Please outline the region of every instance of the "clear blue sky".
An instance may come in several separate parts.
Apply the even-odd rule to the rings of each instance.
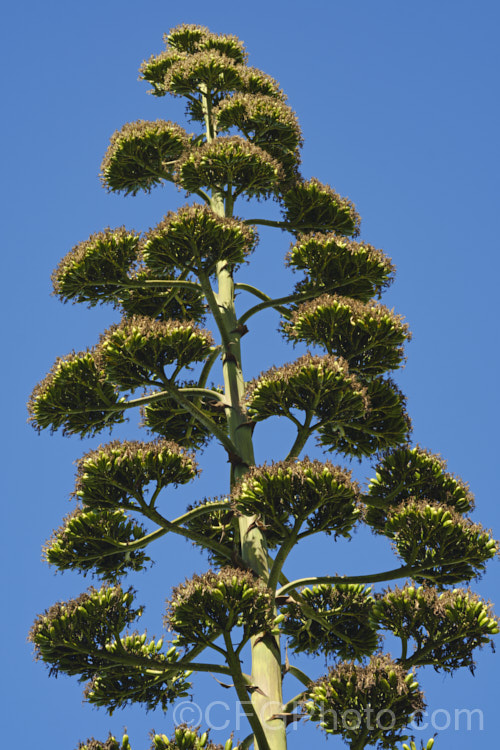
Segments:
[[[108,225],[146,229],[185,200],[171,185],[136,199],[108,195],[100,186],[97,172],[110,135],[126,121],[141,119],[182,119],[182,108],[175,100],[151,98],[136,73],[141,60],[162,49],[162,32],[182,22],[204,24],[214,31],[233,33],[245,40],[252,63],[280,81],[300,119],[305,137],[302,171],[305,177],[316,176],[353,200],[363,218],[361,237],[390,254],[398,269],[396,281],[382,301],[407,317],[413,332],[406,369],[397,375],[414,421],[414,441],[444,455],[451,470],[469,481],[478,501],[474,518],[500,535],[498,492],[498,298],[499,44],[500,9],[495,0],[427,0],[411,3],[395,0],[309,1],[188,3],[118,0],[82,3],[21,1],[4,9],[2,29],[3,79],[2,160],[4,348],[4,496],[3,531],[4,625],[2,745],[6,747],[73,750],[79,739],[129,729],[134,750],[146,750],[148,729],[171,732],[171,718],[134,709],[112,717],[81,704],[81,687],[71,678],[50,679],[42,665],[34,663],[26,635],[34,616],[57,600],[75,596],[91,582],[74,575],[55,576],[40,560],[40,546],[69,510],[75,460],[98,442],[35,434],[26,424],[25,402],[33,385],[46,374],[56,356],[94,344],[99,333],[117,318],[112,309],[62,305],[50,295],[50,271],[74,244]],[[486,650],[479,655],[475,679],[467,671],[450,678],[427,671],[420,675],[431,710],[481,709],[484,728],[441,731],[436,749],[470,750],[471,745],[496,746],[499,659]],[[392,567],[394,560],[387,545],[361,532],[347,545],[315,541],[292,557],[290,575],[361,572]],[[164,600],[175,583],[207,566],[203,558],[186,543],[169,541],[159,550],[153,571],[129,578],[147,607],[143,620],[151,633],[160,634]],[[287,291],[293,282],[281,264],[290,240],[277,231],[262,234],[262,247],[243,276],[261,281],[265,290]],[[277,319],[271,315],[244,340],[246,377],[298,355],[278,344]],[[218,467],[223,452],[215,448],[205,452],[203,478],[175,501],[179,504],[226,491],[226,479]],[[256,430],[258,460],[284,457],[290,436],[280,423]],[[475,588],[500,604],[499,567],[496,561]],[[323,735],[311,727],[293,738],[291,748],[327,745]],[[196,700],[229,699],[212,679],[203,679]],[[371,473],[365,464],[353,467],[361,481]],[[134,422],[117,434],[135,438]],[[321,660],[310,669],[316,676],[325,670]],[[439,726],[446,722],[443,712],[434,718]],[[312,445],[306,451],[312,456],[322,456]],[[416,734],[426,740],[433,731]]]

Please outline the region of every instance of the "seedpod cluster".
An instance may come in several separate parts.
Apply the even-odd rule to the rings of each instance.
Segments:
[[[500,627],[489,603],[455,585],[478,577],[499,548],[489,532],[468,517],[475,504],[467,484],[448,472],[442,458],[410,443],[411,427],[405,397],[392,377],[404,361],[410,330],[401,316],[378,302],[395,275],[391,259],[360,237],[360,217],[353,203],[314,177],[307,180],[299,171],[303,138],[297,118],[275,79],[247,64],[246,50],[239,39],[187,23],[165,34],[165,49],[142,64],[140,73],[158,100],[169,94],[184,99],[192,133],[178,123],[162,120],[129,122],[114,133],[102,164],[102,182],[109,191],[134,195],[169,183],[186,194],[187,204],[162,216],[150,229],[107,228],[74,245],[53,273],[54,292],[63,302],[112,305],[122,312],[122,320],[108,328],[92,348],[60,358],[33,392],[28,409],[33,427],[83,436],[99,435],[138,412],[152,440],[112,440],[88,451],[77,462],[76,507],[45,546],[45,557],[52,566],[101,577],[105,585],[53,606],[36,619],[29,638],[53,675],[62,672],[88,681],[85,699],[111,712],[133,703],[167,712],[172,704],[191,695],[198,672],[213,674],[222,688],[233,689],[249,723],[241,740],[225,735],[222,744],[214,744],[205,727],[181,725],[151,736],[152,750],[249,750],[287,750],[287,726],[306,717],[356,750],[367,747],[396,748],[425,705],[413,668],[427,666],[446,671],[474,667],[473,650],[491,642]],[[197,556],[189,579],[175,587],[165,606],[165,634],[159,638],[130,629],[143,610],[133,606],[134,592],[121,589],[120,579],[147,567],[168,534],[181,536],[208,554],[213,569],[199,573]],[[340,536],[349,540],[362,522],[392,543],[401,567],[351,576],[345,571],[314,575],[305,556],[303,578],[288,580],[287,561],[307,536],[326,534],[332,547]],[[286,264],[301,277],[284,297],[239,281],[239,271],[257,248],[259,224],[291,234]],[[285,342],[312,347],[287,363],[247,377],[242,368],[242,351],[253,316],[274,309]],[[255,466],[254,444],[275,417],[288,420],[296,431],[283,453]],[[219,445],[220,472],[228,475],[209,499],[197,491],[198,455],[211,439]],[[363,490],[339,461],[372,457],[376,474]],[[79,750],[132,750],[128,734],[80,743]],[[295,654],[321,655],[331,666],[323,676],[307,674],[295,662]],[[280,206],[274,218],[246,218],[250,199],[272,199]],[[381,652],[385,630],[401,641],[401,652],[393,658]],[[174,489],[192,482],[192,502],[180,511]],[[323,461],[302,455],[313,439],[332,459]],[[379,590],[380,583],[409,578],[402,588]],[[300,683],[300,694],[290,688],[292,678]]]

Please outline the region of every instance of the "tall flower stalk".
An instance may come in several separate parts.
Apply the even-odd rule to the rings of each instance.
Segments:
[[[248,718],[249,732],[237,747],[286,750],[288,725],[306,716],[356,750],[371,746],[393,748],[408,737],[407,726],[423,712],[424,700],[414,670],[427,664],[445,672],[474,665],[473,650],[489,642],[500,628],[488,602],[456,585],[476,578],[499,548],[488,532],[468,518],[474,499],[465,482],[447,472],[443,459],[409,442],[411,428],[403,394],[386,373],[401,366],[409,330],[402,318],[376,301],[392,279],[394,268],[384,253],[358,238],[360,219],[352,203],[315,178],[306,181],[299,172],[302,137],[297,119],[275,80],[247,64],[245,48],[235,36],[213,34],[203,27],[183,25],[165,34],[166,49],[142,64],[141,75],[159,99],[167,94],[182,97],[199,134],[188,134],[179,124],[160,120],[131,122],[114,134],[102,165],[102,180],[108,190],[134,195],[171,181],[194,199],[141,235],[124,227],[100,231],[71,249],[53,274],[54,292],[64,301],[114,304],[124,313],[121,322],[105,331],[93,348],[61,358],[34,391],[28,408],[34,427],[91,437],[123,421],[129,410],[139,407],[144,425],[156,436],[151,442],[115,440],[90,451],[78,461],[75,495],[78,504],[45,546],[46,560],[60,569],[91,573],[105,582],[73,600],[57,603],[37,618],[30,633],[38,657],[58,671],[88,680],[86,700],[110,711],[134,703],[163,710],[191,692],[191,676],[205,671],[229,677]],[[207,551],[214,568],[174,588],[164,620],[172,641],[155,640],[128,628],[142,614],[131,589],[122,589],[121,578],[148,565],[150,551],[168,534],[179,534]],[[391,540],[401,563],[392,569],[353,576],[310,576],[290,581],[284,572],[289,554],[306,537],[319,533],[348,538],[360,522]],[[286,263],[303,278],[281,299],[238,280],[238,270],[258,244],[257,225],[273,226],[293,236]],[[241,341],[253,316],[271,307],[279,314],[284,339],[316,347],[315,351],[245,382]],[[162,500],[175,486],[197,480],[196,454],[213,438],[224,448],[231,473],[219,499],[194,502],[177,519],[166,516]],[[277,415],[292,422],[297,432],[282,460],[255,466],[253,439],[255,425]],[[364,492],[341,465],[309,459],[302,454],[311,436],[336,457],[374,458],[375,474]],[[180,726],[171,735],[154,735],[152,748],[216,748],[204,728]],[[238,218],[242,198],[274,199],[282,206],[280,219]],[[333,666],[315,681],[292,662],[294,653],[324,654]],[[127,750],[131,743],[111,737],[79,744],[88,750]],[[391,632],[402,644],[396,659],[381,651],[381,631]],[[282,684],[286,673],[299,681],[298,694],[284,698]],[[215,364],[221,363],[224,388],[209,384]],[[252,300],[244,313],[235,307],[235,293]],[[402,587],[380,589],[370,585],[409,579]],[[249,643],[251,657],[246,666],[242,651]],[[235,741],[231,735],[223,747],[232,750]],[[213,331],[200,327],[208,317]]]

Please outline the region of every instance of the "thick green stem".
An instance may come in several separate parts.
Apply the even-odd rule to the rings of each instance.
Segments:
[[[231,466],[231,484],[238,480],[254,462],[252,435],[252,426],[242,402],[245,386],[241,364],[240,341],[242,330],[239,326],[235,310],[235,297],[232,270],[224,261],[217,265],[217,293],[212,288],[209,277],[202,275],[198,277],[219,332],[222,344],[222,358],[228,431],[228,442],[234,446],[234,453],[229,455]],[[281,663],[279,640],[270,633],[263,633],[251,639],[252,659],[252,708],[250,713],[256,718],[251,722],[256,750],[286,750],[285,724],[282,719],[270,719],[282,706]],[[255,523],[255,517],[242,517],[240,521],[241,557],[248,567],[267,583],[269,574],[267,547],[264,535]],[[220,216],[232,216],[234,199],[230,187],[225,193],[213,189],[210,204],[213,211]],[[212,111],[211,92],[200,86],[207,142],[216,137],[216,128]],[[228,661],[232,655],[228,645]],[[241,687],[235,684],[235,686],[239,692]]]
[[[271,750],[265,734],[263,726],[256,712],[253,704],[249,699],[246,685],[243,679],[239,659],[235,652],[231,641],[230,634],[224,634],[228,666],[231,672],[236,692],[241,705],[249,722],[255,738],[258,741],[260,750]]]
[[[241,331],[238,327],[234,301],[234,284],[231,272],[226,263],[220,263],[217,271],[218,291],[213,302],[216,306],[215,316],[224,346],[223,367],[226,403],[231,407],[228,411],[228,428],[230,440],[235,444],[237,456],[232,462],[232,481],[239,479],[254,462],[252,435],[252,425],[241,402],[246,388],[242,372],[240,343]],[[285,724],[282,718],[269,718],[281,710],[282,702],[281,669],[281,659],[278,639],[268,632],[252,638],[252,680],[256,688],[252,693],[252,704],[261,724],[269,750],[286,750]],[[241,556],[245,563],[260,577],[267,582],[269,573],[265,536],[255,523],[255,517],[241,517],[240,522]],[[214,195],[211,207],[223,216],[225,208],[222,197]],[[264,750],[263,742],[255,736],[255,747],[259,750]]]
[[[248,419],[242,400],[245,388],[241,365],[240,337],[234,305],[234,287],[232,277],[225,263],[220,265],[218,272],[219,287],[216,301],[221,314],[221,323],[225,328],[223,339],[229,339],[224,354],[223,367],[226,401],[231,406],[228,417],[229,436],[236,446],[237,454],[242,458],[234,461],[232,468],[233,481],[237,481],[254,462],[252,435],[252,426]],[[269,719],[281,709],[282,702],[280,649],[276,637],[269,634],[262,634],[252,639],[252,679],[257,689],[252,692],[252,703],[262,725],[270,750],[286,750],[285,725],[282,718]],[[267,583],[269,573],[265,537],[255,523],[255,517],[241,517],[240,522],[241,553],[243,560]],[[257,738],[256,747],[263,750]]]

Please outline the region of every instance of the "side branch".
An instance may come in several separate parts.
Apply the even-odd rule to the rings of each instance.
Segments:
[[[164,535],[170,531],[215,552],[228,560],[232,560],[232,552],[219,542],[205,538],[203,534],[185,528],[181,525],[193,518],[211,511],[215,507],[219,506],[226,507],[227,502],[214,503],[210,504],[210,508],[197,507],[192,509],[186,513],[172,521],[168,520],[153,507],[140,499],[140,512],[146,517],[159,525],[161,528],[156,530],[147,536],[130,543],[121,543],[118,547],[128,550],[139,548]]]
[[[233,442],[223,430],[195,404],[182,394],[182,389],[178,389],[166,380],[163,383],[165,390],[136,399],[121,402],[114,407],[109,409],[114,411],[126,409],[142,405],[148,404],[154,401],[160,400],[167,395],[172,396],[179,404],[216,437],[230,455],[239,457],[237,449]]]
[[[195,289],[201,292],[202,289],[199,283],[182,279],[144,279],[140,280],[130,279],[126,281],[121,280],[92,281],[92,287],[107,286],[116,286],[121,288],[134,289],[146,289],[149,287],[163,287],[172,288],[174,287]]]
[[[201,287],[205,296],[211,312],[215,320],[221,337],[222,343],[226,353],[231,353],[231,338],[226,326],[221,309],[211,285],[208,277],[203,273],[199,272],[199,276]]]
[[[300,292],[291,294],[283,297],[272,299],[255,288],[245,284],[236,284],[234,288],[241,288],[252,293],[264,301],[250,308],[239,318],[238,325],[243,325],[250,317],[259,312],[270,307],[275,309],[287,318],[290,314],[290,310],[283,305],[293,303],[300,303],[319,296],[325,294],[336,292],[344,285],[339,281],[335,286],[327,287],[306,292]]]
[[[213,672],[231,676],[231,669],[225,665],[206,663],[199,663],[181,659],[174,662],[168,663],[128,653],[121,643],[121,639],[117,639],[117,645],[119,645],[119,650],[117,654],[110,653],[106,650],[98,652],[100,657],[104,658],[111,663],[130,666],[144,669],[148,672],[156,674],[166,674],[183,670],[203,672]]]
[[[276,592],[276,596],[282,596],[289,593],[297,588],[325,583],[330,584],[343,584],[372,583],[383,582],[400,578],[417,575],[435,567],[435,563],[428,563],[430,564],[417,567],[410,565],[406,565],[399,568],[379,573],[354,576],[324,576],[304,578],[289,582]],[[464,561],[455,561],[459,564]],[[454,564],[447,561],[447,564]]]

